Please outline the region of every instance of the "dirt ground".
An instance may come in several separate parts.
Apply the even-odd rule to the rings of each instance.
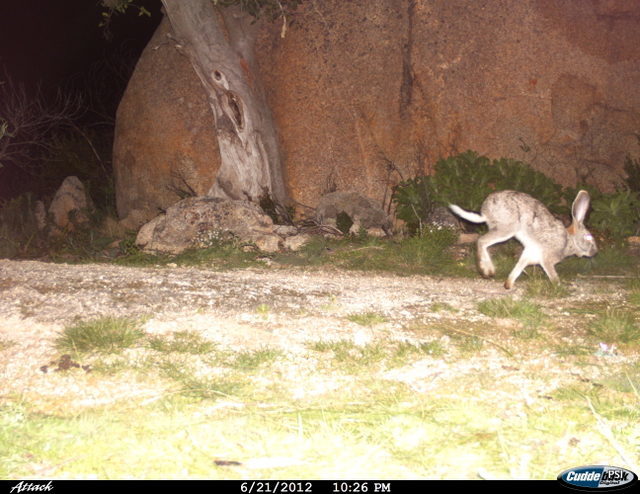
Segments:
[[[478,322],[496,325],[496,335],[489,334],[498,344],[474,358],[447,362],[420,364],[415,368],[398,370],[386,377],[401,380],[422,391],[434,380],[489,367],[509,373],[515,364],[499,348],[501,334],[512,330],[518,323],[511,320],[495,320],[480,313],[477,307],[479,301],[503,296],[524,297],[524,283],[507,293],[500,280],[456,279],[421,276],[406,277],[322,269],[273,268],[217,272],[201,268],[175,266],[138,268],[101,264],[68,265],[28,261],[0,260],[0,340],[11,344],[0,345],[0,377],[5,393],[28,393],[33,396],[62,393],[65,387],[79,386],[76,379],[42,373],[41,367],[60,357],[51,343],[61,330],[75,321],[107,316],[147,316],[144,331],[151,334],[164,334],[175,331],[194,330],[232,350],[255,349],[268,346],[303,355],[309,341],[350,339],[361,345],[379,339],[415,342],[421,337],[410,328],[417,322],[424,325],[455,319],[461,329]],[[73,397],[89,405],[126,396],[152,396],[162,390],[151,390],[143,383],[138,387],[122,378],[103,377],[99,386],[74,391]],[[603,290],[600,281],[577,279],[571,286],[571,303],[614,302],[625,297],[614,288]],[[555,358],[545,362],[544,352],[536,351],[538,358],[521,365],[549,369],[551,360],[558,378],[583,379],[595,376],[573,375]],[[554,323],[567,328],[563,338],[570,338],[573,315],[565,313],[552,298],[543,309],[554,318]],[[367,326],[350,321],[347,316],[369,312],[384,316],[385,323]],[[612,357],[609,363],[624,363],[624,356]],[[440,303],[456,310],[434,310]],[[292,375],[292,383],[300,381]],[[305,371],[297,368],[292,373]]]

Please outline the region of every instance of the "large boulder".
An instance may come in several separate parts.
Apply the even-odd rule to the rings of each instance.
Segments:
[[[181,200],[167,209],[165,213],[156,217],[141,228],[136,239],[136,244],[147,252],[178,254],[190,248],[206,247],[221,241],[233,239],[254,243],[261,250],[272,252],[279,249],[281,238],[275,234],[272,220],[256,205],[247,201],[239,201],[205,197],[192,197]]]
[[[354,190],[379,202],[390,199],[390,188],[401,178],[430,172],[436,159],[472,149],[492,158],[509,157],[530,162],[536,169],[569,186],[583,179],[607,188],[620,178],[626,153],[640,153],[634,134],[640,126],[640,3],[635,0],[483,0],[432,0],[424,3],[411,0],[328,0],[301,3],[295,23],[281,39],[281,23],[264,23],[255,53],[281,140],[287,184],[293,200],[312,206],[329,190]],[[218,166],[218,152],[211,128],[213,124],[206,98],[191,67],[164,36],[168,28],[165,21],[141,58],[119,109],[114,152],[119,214],[124,218],[135,208],[152,213],[178,198],[170,193],[171,170],[183,169],[202,194],[210,186]]]
[[[118,214],[125,228],[134,230],[185,196],[206,194],[216,175],[220,160],[214,129],[214,120],[205,94],[186,57],[178,52],[168,38],[169,26],[166,18],[159,27],[140,58],[117,111],[113,157],[116,197]]]

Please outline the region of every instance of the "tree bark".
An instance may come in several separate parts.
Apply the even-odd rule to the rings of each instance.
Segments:
[[[170,21],[177,48],[188,57],[206,92],[215,119],[216,133],[220,151],[221,165],[214,183],[208,192],[209,196],[258,201],[266,192],[276,202],[283,204],[286,198],[279,148],[275,127],[255,62],[253,49],[257,31],[257,23],[252,24],[252,18],[235,7],[218,8],[209,0],[161,0]]]

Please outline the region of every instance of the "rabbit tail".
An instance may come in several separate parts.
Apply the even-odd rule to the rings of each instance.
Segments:
[[[450,204],[449,208],[453,213],[462,218],[474,223],[482,223],[486,222],[486,218],[482,215],[473,212],[467,211],[463,209],[456,205]]]

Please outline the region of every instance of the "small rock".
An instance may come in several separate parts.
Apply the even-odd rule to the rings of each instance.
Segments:
[[[479,234],[475,233],[461,233],[458,238],[457,242],[455,243],[460,244],[467,244],[476,242],[479,236]]]
[[[261,235],[255,238],[253,241],[259,250],[265,252],[277,252],[280,248],[280,244],[282,240],[278,235],[273,234],[271,235]]]
[[[70,176],[65,179],[56,193],[49,208],[49,213],[52,218],[54,227],[51,233],[59,234],[63,231],[73,231],[76,225],[88,223],[89,219],[87,212],[93,209],[93,204],[91,200],[88,196],[82,183],[76,176]]]
[[[629,244],[638,245],[640,245],[640,236],[629,236],[627,240]]]
[[[460,223],[454,214],[446,207],[440,206],[436,206],[433,210],[429,216],[427,222],[428,224],[433,225],[440,228],[446,228],[451,229],[457,231],[461,231]]]
[[[46,209],[42,200],[37,200],[35,204],[34,214],[38,230],[42,231],[46,226]]]
[[[142,247],[145,251],[178,254],[189,248],[203,248],[228,239],[236,239],[241,242],[252,242],[262,251],[273,252],[278,250],[281,238],[273,233],[274,227],[272,220],[255,204],[251,202],[208,197],[189,197],[178,202],[167,209],[166,213],[155,218],[141,228],[135,243]]]
[[[135,243],[139,248],[144,248],[152,241],[154,232],[156,226],[164,217],[164,215],[160,215],[155,218],[141,227],[136,237]]]
[[[292,251],[296,251],[303,247],[310,240],[311,236],[306,234],[300,234],[291,236],[284,239],[284,243],[283,245],[285,249]]]
[[[298,233],[298,229],[294,226],[290,225],[275,225],[274,228],[274,233],[275,233],[283,237],[293,236],[297,234]]]
[[[368,228],[366,231],[368,236],[381,238],[387,236],[387,234],[382,228],[372,227],[373,228]]]

